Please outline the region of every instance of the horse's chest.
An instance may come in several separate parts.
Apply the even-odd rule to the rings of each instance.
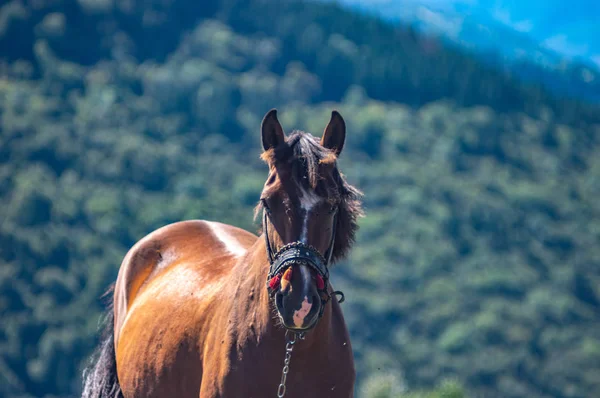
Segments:
[[[332,353],[297,353],[293,352],[285,382],[286,398],[315,397],[347,398],[352,396],[354,380],[354,370],[352,359],[344,358],[343,352],[339,357],[334,357]],[[256,354],[254,357],[246,356],[241,359],[232,362],[228,372],[224,375],[221,393],[214,395],[207,395],[207,398],[218,397],[242,397],[252,398],[275,397],[282,381],[282,376],[284,364],[284,352]],[[201,398],[206,397],[202,393]]]

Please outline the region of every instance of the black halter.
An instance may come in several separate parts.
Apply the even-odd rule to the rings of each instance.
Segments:
[[[336,208],[333,221],[332,233],[329,246],[324,256],[315,248],[300,241],[293,242],[285,245],[279,249],[276,253],[273,253],[268,234],[268,226],[267,217],[270,217],[270,210],[264,205],[263,216],[263,227],[268,258],[270,263],[270,267],[267,279],[267,288],[270,295],[274,294],[269,285],[269,281],[274,277],[289,268],[295,265],[308,265],[323,278],[325,288],[319,291],[322,303],[319,318],[323,315],[324,307],[331,297],[327,290],[328,288],[329,272],[328,268],[333,254],[337,223],[337,208]],[[344,296],[342,292],[333,292],[334,294],[341,295],[340,303],[344,301]]]

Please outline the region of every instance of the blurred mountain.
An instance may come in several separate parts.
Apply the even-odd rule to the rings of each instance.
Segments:
[[[526,80],[540,82],[559,94],[600,101],[600,26],[597,21],[600,17],[600,3],[587,0],[568,2],[561,0],[524,2],[508,0],[410,0],[406,1],[392,0],[335,0],[347,6],[380,16],[388,20],[411,24],[418,31],[442,37],[448,43],[473,52],[481,59],[509,74],[513,74]]]

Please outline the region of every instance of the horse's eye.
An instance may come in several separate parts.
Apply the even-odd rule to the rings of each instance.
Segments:
[[[333,205],[332,205],[329,210],[329,214],[333,214],[334,213],[337,211],[337,206]]]

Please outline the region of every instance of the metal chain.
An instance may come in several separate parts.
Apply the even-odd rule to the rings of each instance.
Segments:
[[[286,391],[286,383],[287,375],[289,371],[289,367],[291,359],[292,352],[297,339],[304,340],[304,333],[299,334],[292,332],[293,336],[291,339],[288,339],[288,331],[286,331],[286,343],[284,365],[282,371],[282,376],[280,384],[278,388],[277,395],[278,398],[284,398]]]

